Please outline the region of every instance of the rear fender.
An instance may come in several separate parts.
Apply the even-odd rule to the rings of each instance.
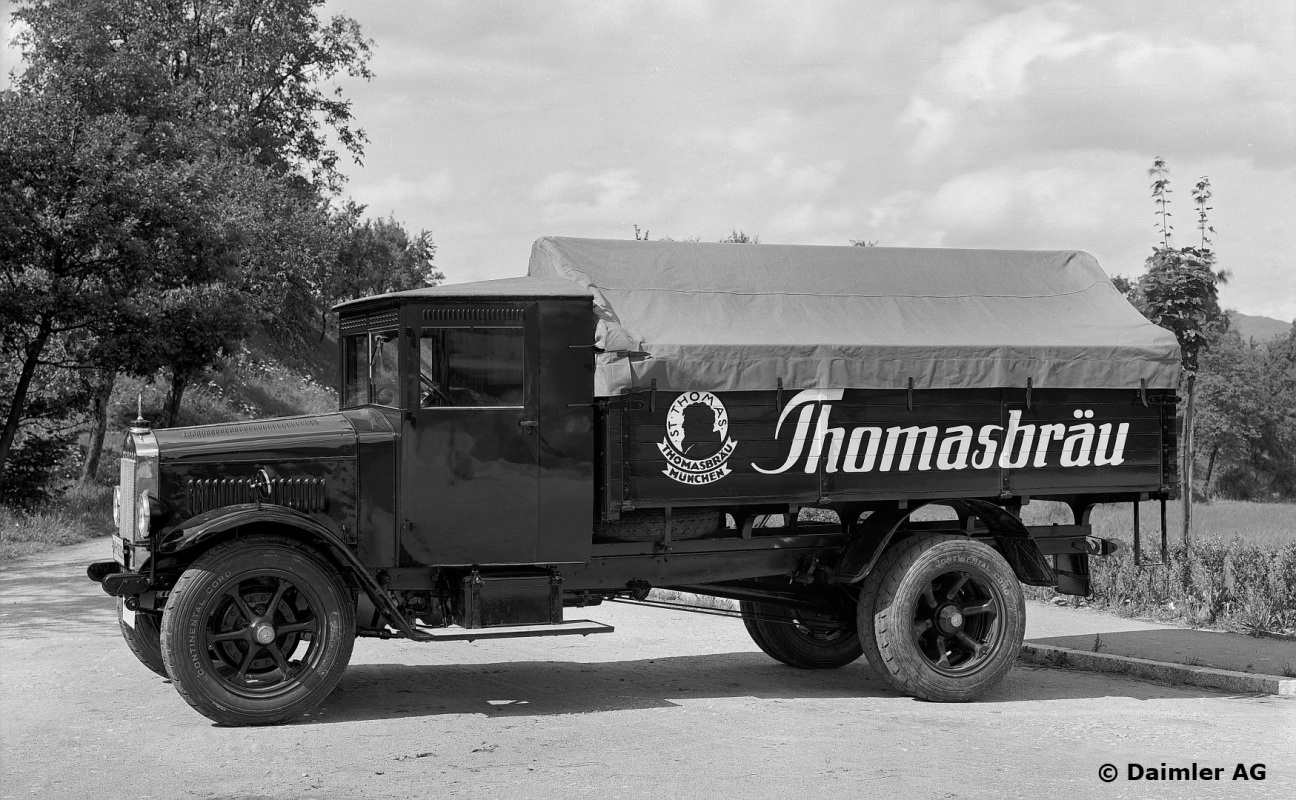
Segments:
[[[846,583],[858,583],[868,575],[894,536],[913,512],[925,505],[933,503],[950,506],[962,517],[976,516],[985,522],[994,540],[995,547],[1004,557],[1020,581],[1029,585],[1052,586],[1057,582],[1055,574],[1022,521],[999,505],[983,500],[964,499],[945,501],[919,501],[907,508],[876,511],[863,520],[853,520],[845,526],[852,539],[832,576],[834,581]]]

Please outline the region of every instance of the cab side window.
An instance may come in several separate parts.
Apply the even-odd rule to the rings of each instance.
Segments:
[[[525,354],[522,327],[487,326],[422,328],[420,339],[420,405],[425,408],[444,407],[519,407],[525,404]]]
[[[385,331],[345,336],[344,347],[344,385],[343,408],[350,408],[371,403],[386,406],[396,406],[399,395],[398,344],[397,331]]]
[[[344,340],[344,391],[342,408],[352,408],[369,403],[369,346],[367,333],[346,336]]]

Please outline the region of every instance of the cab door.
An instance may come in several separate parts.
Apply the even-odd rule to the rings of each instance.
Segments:
[[[401,562],[403,566],[527,563],[536,559],[538,522],[539,464],[536,309],[535,303],[481,304],[447,303],[439,306],[406,308],[406,331],[411,340],[413,380],[408,381],[407,414],[403,425]]]

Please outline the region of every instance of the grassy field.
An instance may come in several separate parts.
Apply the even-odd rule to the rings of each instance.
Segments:
[[[1246,544],[1275,549],[1296,540],[1296,503],[1257,503],[1241,501],[1215,501],[1208,504],[1194,504],[1193,509],[1193,530],[1195,538],[1229,541],[1236,537]],[[1091,516],[1095,536],[1132,543],[1133,533],[1132,508],[1130,504],[1098,506]],[[1058,503],[1034,502],[1023,508],[1023,518],[1028,524],[1071,523],[1070,510]],[[1140,505],[1140,525],[1145,552],[1159,546],[1160,532],[1159,503],[1147,502]],[[1167,538],[1171,544],[1181,542],[1182,509],[1178,502],[1167,503]]]

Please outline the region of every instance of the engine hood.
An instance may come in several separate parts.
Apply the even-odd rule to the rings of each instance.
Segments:
[[[369,407],[341,412],[201,426],[164,429],[131,436],[139,446],[148,443],[164,463],[218,461],[225,463],[248,461],[277,461],[303,459],[323,459],[356,457],[358,437],[387,434],[394,436],[394,427],[380,412]]]

